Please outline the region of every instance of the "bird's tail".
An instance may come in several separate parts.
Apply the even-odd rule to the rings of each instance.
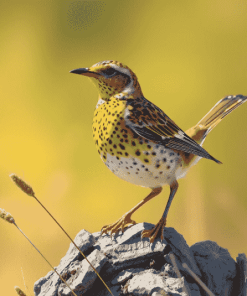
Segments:
[[[224,117],[230,113],[235,109],[242,104],[247,101],[247,96],[239,95],[235,95],[237,96],[228,96],[222,99],[218,102],[216,104],[195,126],[189,129],[186,133],[199,144],[202,144],[205,139],[207,135]]]

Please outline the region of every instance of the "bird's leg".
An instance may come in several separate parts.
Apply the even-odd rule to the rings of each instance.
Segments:
[[[112,224],[108,225],[102,227],[101,231],[101,235],[105,233],[111,232],[110,233],[111,237],[112,235],[112,234],[116,233],[120,230],[124,231],[124,228],[128,226],[130,224],[136,224],[136,222],[135,221],[131,219],[131,215],[138,209],[147,202],[151,199],[158,195],[162,190],[162,187],[160,187],[152,189],[152,192],[140,202],[133,208],[128,212],[123,215],[119,220]]]
[[[175,181],[170,185],[170,193],[168,201],[164,212],[160,220],[156,225],[155,227],[150,230],[146,230],[142,231],[142,239],[143,237],[147,237],[149,238],[151,243],[157,238],[161,238],[162,241],[163,239],[163,231],[166,225],[166,220],[168,213],[170,207],[173,199],[178,188],[178,183],[179,182]]]

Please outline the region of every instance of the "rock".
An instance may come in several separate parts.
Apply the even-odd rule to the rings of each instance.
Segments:
[[[182,279],[167,277],[162,274],[162,273],[152,269],[148,269],[150,270],[145,270],[133,276],[125,285],[124,290],[124,294],[128,295],[128,293],[132,293],[133,295],[140,296],[147,296],[155,292],[160,291],[160,289],[163,289],[165,293],[169,293],[175,296],[186,296],[186,294],[182,292],[182,288],[184,285],[184,280]]]
[[[238,295],[241,296],[247,296],[247,259],[245,254],[239,254],[237,258],[237,268],[239,276],[239,280],[237,284],[237,285],[239,288]]]
[[[78,267],[79,263],[82,259],[82,256],[75,246],[71,242],[65,257],[62,258],[59,265],[55,270],[66,280],[71,276]],[[34,288],[35,295],[43,296],[45,295],[49,295],[53,296],[57,295],[58,287],[62,282],[58,276],[54,271],[50,271],[45,277],[40,279],[35,283]],[[94,243],[95,239],[93,235],[85,230],[81,230],[75,237],[74,241],[82,252],[86,253]]]
[[[208,241],[205,241],[194,244],[191,248],[198,266],[203,276],[203,281],[210,290],[216,295],[225,295],[226,291],[228,293],[233,290],[233,282],[236,275],[236,262],[231,257],[227,249],[220,247],[216,242]]]
[[[97,278],[97,275],[87,261],[84,259],[81,263],[77,263],[74,267],[73,265],[69,267],[67,273],[71,273],[71,276],[67,282],[70,287],[73,291],[78,292],[82,295],[90,289]],[[106,263],[107,259],[102,252],[98,251],[99,250],[95,250],[88,256],[88,260],[97,271],[99,273],[104,264]],[[58,291],[58,295],[63,296],[67,296],[71,295],[71,292],[69,288],[63,283],[60,284]]]
[[[178,233],[175,229],[167,227],[164,233],[165,241],[166,239],[167,243],[171,249],[172,253],[174,254],[176,258],[176,262],[178,266],[178,269],[182,271],[183,274],[187,274],[187,271],[182,267],[182,263],[186,263],[191,269],[194,273],[201,277],[201,273],[197,266],[197,265],[192,252],[182,235]],[[171,266],[171,262],[169,256],[166,256],[166,260]]]
[[[34,291],[35,295],[39,295],[41,291],[41,288],[43,288],[43,290],[46,283],[47,282],[49,281],[54,273],[54,271],[50,271],[46,276],[47,277],[43,277],[41,278],[37,281],[36,282],[34,286]]]
[[[109,264],[105,266],[104,272],[109,276],[116,275],[117,272],[134,267],[140,267],[146,268],[150,266],[151,259],[158,261],[164,261],[164,251],[167,246],[165,239],[162,243],[160,240],[157,240],[155,244],[150,244],[148,238],[140,239],[142,230],[149,229],[154,225],[141,223],[133,226],[129,229],[125,231],[123,235],[116,237],[113,243],[110,247],[106,243],[111,239],[107,236],[101,237],[95,245],[95,247],[101,249],[99,250],[104,250],[104,246],[106,246],[105,253],[109,260]]]
[[[145,229],[151,229],[154,225],[146,223],[140,223],[128,228],[122,233],[116,235],[111,239],[109,235],[100,236],[99,232],[92,234],[83,230],[77,235],[75,241],[99,273],[110,289],[114,296],[137,296],[141,295],[162,296],[202,296],[206,295],[195,279],[190,275],[190,270],[202,280],[214,295],[224,295],[227,288],[227,296],[246,295],[246,258],[244,254],[238,256],[238,266],[227,250],[220,247],[214,242],[209,241],[197,243],[190,248],[182,235],[172,228],[166,228],[164,232],[164,240],[157,239],[152,245],[147,238],[141,239],[141,232]],[[67,282],[77,295],[92,296],[110,296],[109,292],[77,249],[71,244],[68,251],[56,269]],[[52,270],[47,275],[36,282],[34,288],[35,296],[72,296],[71,292]],[[175,257],[175,266],[170,257],[171,252]],[[183,263],[187,263],[188,270],[183,267]],[[237,293],[241,283],[241,294]]]
[[[111,282],[112,285],[118,285],[123,283],[124,282],[125,282],[136,274],[140,272],[141,271],[143,270],[140,268],[132,268],[130,269],[124,270],[119,273]]]
[[[57,291],[61,282],[61,281],[58,276],[54,271],[50,271],[45,278],[42,278],[35,283],[34,289],[35,295],[44,295],[55,296],[57,295]]]
[[[95,239],[93,235],[85,230],[81,230],[76,236],[74,240],[75,243],[83,253],[83,254],[87,252],[93,245],[95,243]],[[68,250],[65,256],[61,260],[59,265],[56,269],[58,273],[61,273],[70,263],[75,261],[82,257],[81,253],[79,252],[77,248],[75,248],[74,244],[71,242]]]

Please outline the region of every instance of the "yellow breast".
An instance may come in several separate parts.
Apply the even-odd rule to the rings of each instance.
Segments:
[[[106,102],[102,101],[98,103],[96,109],[94,113],[93,124],[92,129],[93,127],[93,137],[99,153],[105,162],[107,158],[107,153],[112,155],[117,153],[116,149],[119,150],[125,150],[121,149],[120,134],[124,134],[126,132],[123,130],[124,118],[124,113],[126,105],[126,101],[122,101],[115,99],[117,100],[113,100]],[[125,151],[122,151],[123,156]],[[127,129],[126,134],[127,136]]]

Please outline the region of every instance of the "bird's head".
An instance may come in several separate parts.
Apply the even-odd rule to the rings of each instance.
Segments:
[[[105,61],[95,64],[89,68],[81,68],[70,71],[72,73],[78,74],[89,77],[96,85],[99,91],[101,99],[108,101],[111,97],[120,93],[119,97],[128,95],[132,95],[141,96],[142,94],[141,89],[136,76],[128,67],[116,61],[110,61]]]

